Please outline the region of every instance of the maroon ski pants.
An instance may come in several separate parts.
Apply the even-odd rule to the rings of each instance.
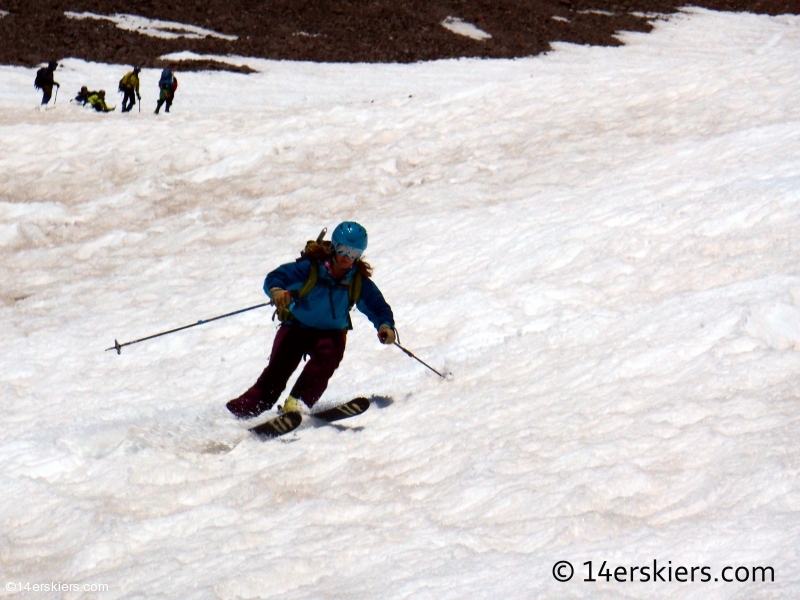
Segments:
[[[292,374],[296,369],[304,355],[309,355],[308,360],[290,393],[294,397],[302,400],[307,406],[312,407],[324,393],[330,379],[342,360],[346,344],[346,330],[338,331],[325,331],[305,328],[294,325],[282,325],[277,332],[268,364],[254,385],[241,396],[227,403],[227,408],[238,417],[247,418],[255,416],[271,408],[278,400]]]

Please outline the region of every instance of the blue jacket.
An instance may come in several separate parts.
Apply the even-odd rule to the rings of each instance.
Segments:
[[[290,322],[296,322],[307,327],[323,330],[342,330],[350,328],[348,285],[355,273],[355,267],[351,268],[339,282],[335,281],[324,263],[320,261],[318,271],[318,280],[313,289],[303,298],[296,298],[289,306],[293,318]],[[373,281],[363,276],[361,294],[356,306],[372,322],[376,329],[385,324],[394,327],[394,322],[392,310]],[[307,280],[311,270],[311,260],[303,259],[295,262],[282,265],[267,275],[264,285],[264,290],[269,296],[269,290],[276,287],[292,292],[300,290]]]

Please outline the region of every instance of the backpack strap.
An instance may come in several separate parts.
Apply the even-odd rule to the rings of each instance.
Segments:
[[[361,273],[356,271],[348,286],[348,311],[352,309],[359,301],[363,284],[363,277]],[[312,261],[308,278],[301,288],[293,294],[297,299],[307,296],[316,285],[318,280],[319,272],[319,263],[316,261]],[[276,311],[275,315],[281,323],[292,318],[291,311],[287,307],[279,311]]]
[[[298,299],[307,296],[317,283],[319,270],[319,265],[317,261],[312,261],[310,271],[307,280],[299,290],[292,294]],[[279,321],[283,322],[290,319],[292,317],[291,312],[288,307],[275,312]]]
[[[317,261],[312,261],[310,270],[308,278],[304,284],[297,293],[297,297],[300,298],[307,296],[317,283],[319,271],[319,265]]]
[[[357,269],[349,285],[348,291],[349,303],[349,307],[351,310],[353,306],[357,304],[360,298],[363,282],[363,276]]]

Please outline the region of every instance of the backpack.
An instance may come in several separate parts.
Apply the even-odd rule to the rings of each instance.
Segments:
[[[307,241],[306,245],[300,256],[296,261],[307,260],[311,260],[311,267],[308,278],[301,288],[297,292],[292,294],[296,299],[300,299],[308,295],[317,284],[319,273],[319,260],[311,258],[306,254],[315,246],[320,246],[329,254],[333,254],[333,247],[332,242],[322,240],[328,228],[323,228],[316,240],[311,240]],[[348,289],[348,312],[359,301],[363,282],[363,276],[359,270],[356,270],[349,284],[342,283],[337,286],[338,289]],[[273,316],[273,320],[277,316],[278,320],[282,322],[291,318],[291,313],[288,307],[281,310],[276,310]]]
[[[133,89],[134,87],[130,80],[133,78],[133,72],[129,72],[120,79],[118,89],[120,92],[124,92],[128,89]]]
[[[47,69],[43,67],[38,70],[35,78],[34,87],[37,89],[43,89],[46,84],[46,73]]]
[[[162,72],[159,82],[159,86],[171,86],[173,82],[173,73],[171,69],[165,67]]]

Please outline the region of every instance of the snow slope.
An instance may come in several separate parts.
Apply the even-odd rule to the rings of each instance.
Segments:
[[[653,34],[625,34],[622,48],[560,46],[547,56],[515,61],[461,60],[409,65],[323,65],[246,59],[261,74],[182,73],[172,114],[153,116],[158,72],[143,71],[143,112],[102,115],[67,103],[81,85],[113,91],[126,68],[65,60],[56,108],[38,111],[32,70],[0,66],[0,419],[0,562],[7,585],[2,597],[21,595],[17,583],[75,585],[68,591],[39,591],[36,598],[220,598],[786,598],[800,595],[799,395],[800,353],[800,19],[693,10],[659,22]],[[454,378],[444,382],[395,348],[380,346],[367,319],[356,314],[345,359],[323,399],[325,405],[363,394],[376,397],[371,411],[338,427],[308,424],[285,440],[259,443],[225,412],[224,403],[250,386],[266,363],[275,327],[266,308],[108,353],[115,338],[123,342],[262,302],[262,279],[271,268],[293,259],[306,241],[347,218],[367,226],[376,281],[393,307],[404,346]],[[710,581],[654,581],[586,580],[587,568],[641,566],[709,567]],[[775,582],[723,582],[724,567],[773,567]],[[551,573],[557,560],[571,561],[576,575],[562,584]]]

